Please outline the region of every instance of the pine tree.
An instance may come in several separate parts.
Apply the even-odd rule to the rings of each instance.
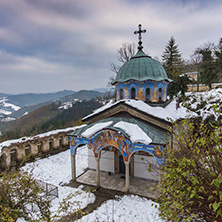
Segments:
[[[168,77],[174,80],[179,76],[181,67],[182,65],[182,59],[180,51],[179,53],[178,44],[177,46],[174,37],[172,36],[169,41],[165,48],[164,53],[163,51],[162,57],[163,65],[168,75]]]
[[[196,50],[196,54],[197,52],[200,56],[201,54],[200,71],[200,78],[201,82],[208,86],[209,86],[210,90],[212,88],[211,85],[216,79],[218,71],[220,71],[216,68],[218,67],[215,60],[215,54],[217,54],[215,51],[215,45],[211,43],[208,43],[204,45],[204,46],[197,49]],[[220,53],[218,50],[218,55],[219,57]]]

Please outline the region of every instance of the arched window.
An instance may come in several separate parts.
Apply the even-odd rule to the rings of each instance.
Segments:
[[[146,92],[145,96],[146,102],[150,102],[151,98],[150,92],[150,88],[146,88]]]
[[[29,156],[31,153],[31,148],[28,144],[26,147],[25,145],[25,156]]]
[[[159,88],[159,93],[158,98],[159,96],[159,101],[162,101],[162,88]]]
[[[50,139],[49,142],[49,149],[51,150],[53,147],[53,139]]]
[[[43,146],[42,142],[39,142],[37,145],[38,149],[38,153],[41,153],[42,152],[42,148]]]
[[[120,92],[120,100],[124,98],[123,95],[123,89],[121,87]]]
[[[62,147],[63,145],[63,139],[62,135],[59,139],[59,146]]]
[[[131,99],[135,99],[136,97],[136,90],[133,86],[133,88],[131,88]]]
[[[10,157],[11,163],[15,162],[17,159],[17,151],[18,150],[14,149],[10,151]]]

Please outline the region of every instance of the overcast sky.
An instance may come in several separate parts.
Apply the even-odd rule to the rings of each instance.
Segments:
[[[147,31],[143,36],[143,42],[144,50],[149,52],[150,56],[160,58],[165,47],[171,36],[175,38],[184,59],[189,59],[195,49],[207,41],[217,43],[222,35],[222,1],[206,0],[133,0],[0,0],[0,92],[6,93],[45,92],[53,92],[66,89],[75,90],[106,87],[109,79],[113,74],[110,70],[110,62],[118,63],[117,58],[117,50],[124,43],[137,43],[137,36],[133,34],[140,22]]]

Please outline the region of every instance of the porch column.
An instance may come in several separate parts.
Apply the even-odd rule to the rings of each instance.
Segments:
[[[76,181],[76,167],[75,158],[76,154],[74,153],[75,154],[71,154],[71,158],[72,172],[72,181]]]
[[[98,156],[96,159],[96,186],[99,187],[100,187],[100,159]]]
[[[129,190],[129,162],[125,162],[125,181],[126,191],[128,194]]]

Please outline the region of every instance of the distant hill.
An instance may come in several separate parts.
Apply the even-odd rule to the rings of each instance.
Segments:
[[[43,93],[37,94],[31,93],[25,94],[11,95],[7,96],[8,101],[6,102],[11,103],[20,107],[28,106],[32,106],[37,104],[46,102],[47,101],[51,101],[75,93],[74,91],[68,90],[63,90],[65,91],[61,91],[53,93]]]
[[[53,103],[43,106],[36,110],[13,121],[1,123],[0,125],[0,129],[3,135],[0,137],[0,141],[4,141],[4,140],[17,138],[25,136],[31,136],[36,134],[45,132],[51,130],[72,126],[77,124],[78,120],[85,116],[89,114],[94,110],[98,108],[102,105],[102,102],[94,100],[85,101],[87,100],[79,102],[75,102],[71,108],[64,110],[59,108],[59,104]],[[1,126],[4,126],[4,130]]]

